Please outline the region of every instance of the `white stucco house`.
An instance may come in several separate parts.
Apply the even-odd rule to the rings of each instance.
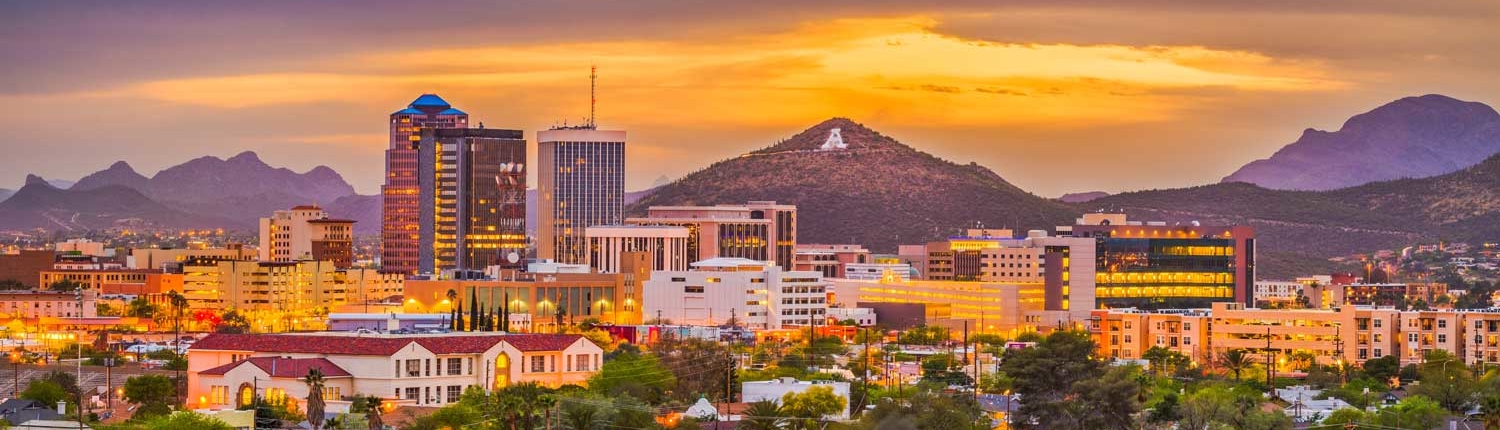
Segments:
[[[314,368],[324,374],[324,398],[329,412],[346,412],[356,395],[381,397],[387,406],[441,406],[457,402],[461,393],[470,385],[492,390],[523,382],[533,382],[552,387],[570,384],[582,384],[603,365],[603,350],[580,335],[479,333],[457,333],[422,335],[331,333],[309,334],[210,334],[188,350],[188,407],[203,410],[233,409],[259,396],[269,399],[294,401],[303,410],[309,387],[302,379]]]

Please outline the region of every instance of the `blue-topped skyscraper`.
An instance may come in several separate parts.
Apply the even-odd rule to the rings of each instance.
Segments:
[[[390,145],[386,153],[386,181],[382,189],[382,240],[381,263],[383,270],[409,274],[418,271],[421,255],[421,207],[418,171],[419,146],[422,128],[468,128],[468,115],[434,94],[422,94],[405,108],[390,114]]]

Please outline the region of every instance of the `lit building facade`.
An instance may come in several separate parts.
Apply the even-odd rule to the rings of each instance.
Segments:
[[[1090,311],[1095,308],[1096,297],[1094,260],[1097,248],[1095,239],[1050,236],[1043,230],[1030,230],[1025,237],[1015,237],[1009,229],[974,229],[945,241],[933,242],[920,247],[903,246],[903,255],[901,260],[921,262],[921,281],[1014,285],[1042,292],[1042,310],[1063,312],[1059,320],[1079,322],[1087,320]],[[955,314],[961,313],[956,307]]]
[[[687,227],[667,226],[620,225],[622,226],[590,226],[585,230],[588,241],[588,265],[602,273],[614,273],[620,271],[620,260],[624,254],[634,252],[643,252],[648,254],[651,262],[651,271],[682,271],[688,269],[688,260],[687,245],[689,234]]]
[[[482,269],[491,266],[519,268],[526,253],[525,208],[526,180],[526,144],[522,131],[479,128],[426,128],[421,131],[418,149],[418,194],[422,203],[419,209],[419,273],[436,273],[446,270]]]
[[[478,280],[407,280],[404,285],[406,302],[403,310],[407,313],[450,313],[456,307],[466,314],[475,308],[494,314],[505,308],[515,321],[524,322],[533,332],[550,332],[556,329],[559,316],[565,324],[592,318],[606,323],[619,324],[639,324],[642,320],[642,284],[652,276],[645,253],[626,254],[620,273],[550,273],[541,266],[533,265],[527,272],[507,271],[492,279]],[[451,290],[454,298],[448,298]]]
[[[144,284],[150,274],[162,273],[160,270],[126,269],[88,270],[63,269],[59,270],[45,270],[40,273],[40,284],[44,290],[54,283],[65,280],[80,284],[84,290],[100,291],[105,285],[122,283],[127,284]]]
[[[794,259],[793,270],[804,271],[812,270],[821,272],[825,278],[845,278],[846,265],[871,263],[869,250],[860,245],[830,244],[797,244],[794,251]]]
[[[1242,226],[1167,225],[1162,222],[1145,223],[1130,221],[1122,214],[1085,214],[1074,226],[1058,226],[1058,235],[1096,239],[1095,261],[1096,273],[1095,285],[1099,304],[1112,307],[1202,307],[1211,302],[1224,301],[1252,304],[1255,272],[1255,236],[1253,228]]]
[[[316,205],[305,205],[277,211],[270,218],[261,218],[259,224],[260,241],[259,260],[265,261],[288,262],[298,260],[319,260],[332,261],[337,267],[344,268],[350,267],[352,263],[353,220],[329,218],[327,213]]]
[[[199,261],[189,260],[183,264],[181,289],[191,308],[220,311],[233,309],[250,316],[254,331],[265,332],[312,329],[320,327],[319,317],[344,309],[355,309],[372,302],[378,302],[403,293],[402,274],[365,269],[341,269],[329,261],[270,262],[206,260]]]
[[[1045,289],[1041,282],[1021,283],[916,280],[867,280],[837,279],[833,282],[835,304],[846,307],[867,307],[876,309],[877,314],[886,309],[885,304],[920,304],[929,310],[925,324],[960,329],[966,325],[976,332],[995,333],[1011,336],[1062,326],[1081,327],[1087,318],[1073,319],[1067,310],[1047,310]],[[941,315],[930,314],[932,309],[943,309]],[[889,323],[896,319],[880,316],[881,320]]]
[[[598,130],[589,126],[577,128],[561,128],[538,132],[538,190],[539,196],[537,257],[570,264],[585,264],[589,257],[586,228],[597,225],[618,225],[624,222],[624,176],[626,131]]]
[[[86,290],[75,292],[31,291],[19,290],[21,291],[0,291],[0,313],[9,319],[52,317],[61,318],[93,318],[97,316],[96,307],[96,299],[98,295],[95,290]]]
[[[688,229],[687,253],[690,259],[699,261],[722,257],[746,259],[771,262],[784,270],[795,270],[795,260],[797,223],[796,206],[779,204],[773,201],[752,201],[742,205],[695,206],[662,206],[648,208],[647,217],[627,219],[626,223],[636,225],[679,226]]]
[[[382,188],[382,212],[381,261],[383,269],[408,274],[415,273],[419,268],[421,243],[420,236],[420,213],[422,205],[419,181],[419,146],[422,128],[468,128],[468,114],[454,108],[436,94],[422,94],[405,108],[390,114],[390,145],[386,152],[386,181]]]
[[[828,284],[817,271],[785,271],[769,262],[722,257],[692,263],[693,270],[655,272],[642,288],[647,318],[661,318],[677,324],[708,326],[726,324],[732,319],[742,326],[760,329],[776,329],[807,326],[815,324],[824,325],[828,307]]]

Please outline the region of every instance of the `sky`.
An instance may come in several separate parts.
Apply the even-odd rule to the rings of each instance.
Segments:
[[[589,116],[589,67],[598,66],[597,124],[628,131],[627,189],[635,190],[775,142],[831,117],[847,117],[940,158],[987,166],[1014,184],[1045,197],[1094,189],[1112,192],[1209,184],[1295,140],[1305,128],[1337,129],[1346,118],[1402,97],[1434,93],[1495,105],[1500,102],[1499,43],[1500,2],[1461,0],[1182,1],[1146,0],[898,1],[678,0],[594,1],[143,1],[4,2],[0,12],[0,187],[17,188],[28,173],[70,181],[124,159],[145,175],[203,155],[226,157],[251,149],[272,165],[304,171],[323,164],[338,170],[360,193],[377,193],[383,174],[389,115],[423,93],[436,93],[489,127],[536,131]]]

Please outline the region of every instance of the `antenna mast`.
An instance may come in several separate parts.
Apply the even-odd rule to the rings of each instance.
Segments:
[[[596,129],[595,115],[596,95],[596,86],[595,82],[597,77],[597,66],[591,66],[590,81],[590,106],[589,129]]]

